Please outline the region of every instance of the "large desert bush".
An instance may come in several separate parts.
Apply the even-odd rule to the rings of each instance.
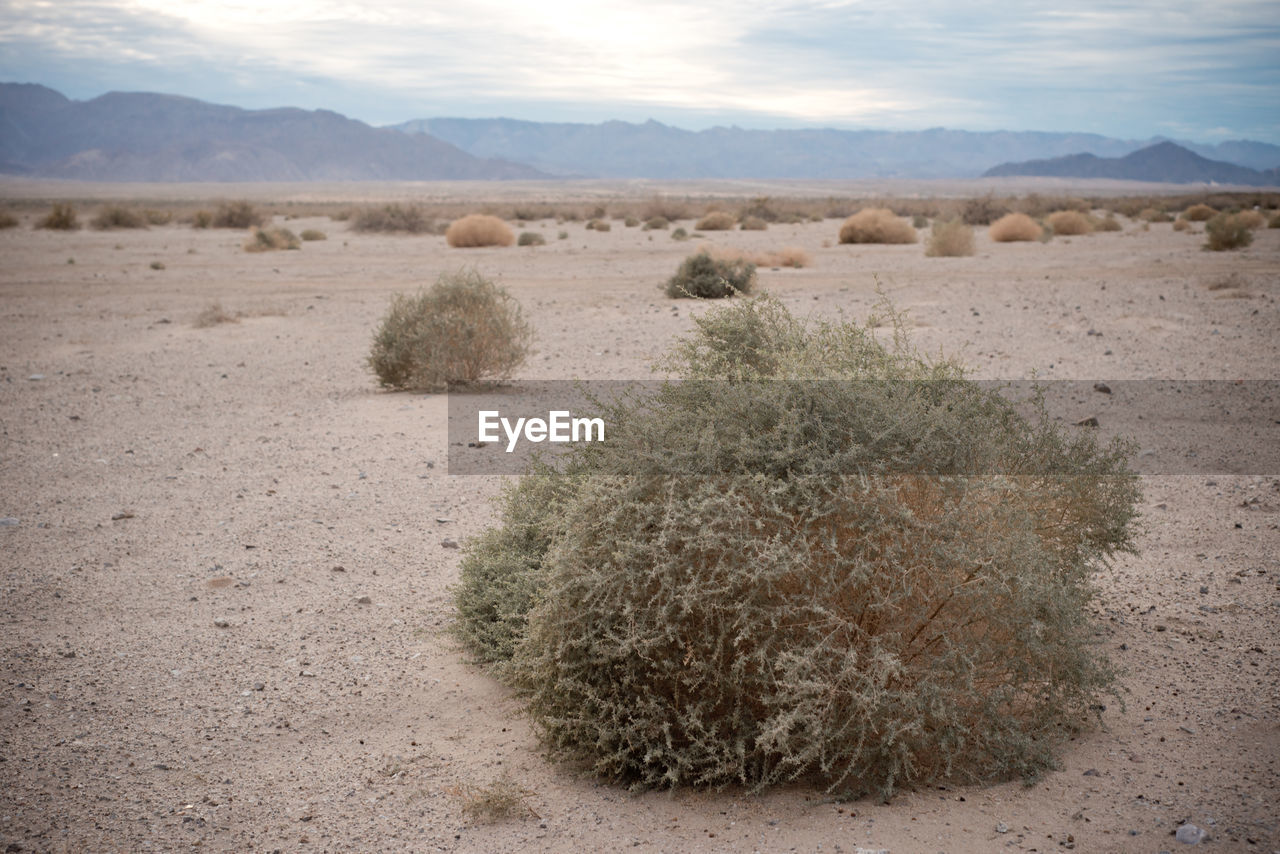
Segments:
[[[1092,225],[1086,215],[1076,210],[1060,210],[1047,215],[1046,221],[1055,235],[1070,236],[1087,234],[1092,231]]]
[[[35,228],[39,229],[62,230],[67,231],[80,229],[81,225],[74,207],[68,203],[53,203],[50,212],[36,223]]]
[[[675,298],[689,297],[706,299],[728,297],[738,294],[749,294],[755,283],[755,265],[741,258],[716,258],[708,251],[704,250],[687,257],[665,286],[667,296]]]
[[[470,214],[452,223],[444,235],[449,246],[457,248],[468,248],[494,246],[504,247],[512,245],[516,237],[505,222],[496,216],[484,214]]]
[[[1239,214],[1220,213],[1208,220],[1205,227],[1207,238],[1204,248],[1214,251],[1224,251],[1242,248],[1252,244],[1253,234],[1247,220]]]
[[[935,221],[932,227],[930,236],[926,245],[925,254],[931,257],[949,257],[972,256],[975,251],[974,234],[972,228],[961,219],[957,218],[946,222]]]
[[[537,732],[554,753],[582,762],[598,775],[640,786],[741,785],[756,789],[798,779],[843,794],[888,793],[913,784],[1036,775],[1050,766],[1063,737],[1087,721],[1113,679],[1090,619],[1091,573],[1113,553],[1130,548],[1138,490],[1121,446],[1100,447],[1092,435],[1069,436],[1041,409],[1019,410],[994,391],[969,381],[955,363],[921,359],[899,332],[885,345],[869,326],[798,321],[776,300],[761,298],[705,313],[661,367],[685,379],[609,408],[610,442],[578,447],[554,471],[542,464],[507,494],[500,526],[468,547],[457,592],[460,636],[523,697]]]
[[[1187,208],[1182,212],[1181,217],[1189,221],[1196,222],[1208,221],[1218,213],[1215,209],[1205,204],[1196,204]]]
[[[839,243],[844,244],[905,244],[917,242],[918,238],[915,228],[886,208],[864,208],[845,220],[839,231]]]
[[[401,233],[416,234],[433,233],[435,229],[435,221],[420,206],[391,203],[386,205],[363,207],[350,216],[350,228],[355,231],[366,233]]]
[[[993,222],[988,229],[989,236],[993,241],[1000,242],[1034,241],[1040,239],[1043,234],[1043,229],[1030,217],[1022,213],[1010,213]]]
[[[212,216],[211,225],[217,228],[246,229],[264,224],[265,216],[260,212],[247,200],[221,202]]]
[[[396,294],[376,333],[368,362],[383,386],[399,389],[437,390],[452,384],[505,379],[526,359],[533,334],[517,300],[473,269],[442,274],[431,287],[414,295]]]
[[[705,231],[728,230],[733,228],[736,223],[736,218],[733,214],[722,211],[713,211],[705,215],[695,223],[695,229],[701,231]]]
[[[147,215],[124,206],[118,205],[105,205],[91,221],[91,226],[96,230],[137,229],[145,228],[149,225]]]

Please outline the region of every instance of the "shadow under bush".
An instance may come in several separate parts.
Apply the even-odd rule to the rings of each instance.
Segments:
[[[778,301],[762,297],[707,312],[661,366],[686,379],[665,385],[651,398],[608,405],[609,443],[580,446],[553,469],[539,467],[507,493],[501,525],[469,545],[457,594],[460,637],[523,697],[539,735],[556,755],[582,761],[597,775],[643,787],[741,784],[755,789],[799,779],[845,794],[889,793],[903,785],[1035,775],[1052,766],[1059,741],[1083,724],[1114,681],[1110,666],[1092,638],[1090,572],[1117,551],[1130,550],[1138,488],[1122,445],[1100,447],[1091,435],[1068,436],[1043,413],[1029,418],[997,394],[968,381],[955,363],[926,361],[910,350],[898,326],[893,345],[882,345],[870,327],[798,321]]]

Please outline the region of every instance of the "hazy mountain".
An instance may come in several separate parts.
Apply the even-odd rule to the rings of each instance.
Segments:
[[[85,102],[72,101],[53,90],[33,84],[0,84],[0,171],[38,176],[90,180],[177,181],[278,181],[492,179],[543,177],[536,170],[515,163],[477,158],[435,138],[376,128],[329,111],[288,108],[250,111],[176,96],[147,93],[110,93]]]
[[[999,163],[1085,152],[1112,158],[1125,155],[1152,142],[1114,139],[1093,134],[1030,132],[972,132],[940,129],[911,132],[822,130],[750,130],[719,127],[695,133],[652,121],[641,124],[613,121],[597,124],[532,122],[507,119],[417,119],[394,127],[409,133],[429,133],[479,157],[500,157],[529,164],[550,173],[564,176],[670,178],[786,178],[799,179],[898,177],[923,178],[975,177]],[[1263,143],[1237,142],[1221,144],[1224,153],[1273,166],[1280,164],[1280,147]]]
[[[1210,183],[1263,186],[1280,184],[1280,174],[1276,168],[1261,171],[1222,161],[1209,159],[1171,142],[1162,142],[1118,158],[1101,158],[1089,153],[1080,153],[1062,157],[1002,164],[987,171],[984,176],[1039,176],[1118,179],[1175,183]]]

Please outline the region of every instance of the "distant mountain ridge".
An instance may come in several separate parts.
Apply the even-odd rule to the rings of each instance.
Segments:
[[[1086,152],[1063,157],[1002,164],[987,171],[983,177],[1036,176],[1114,179],[1176,183],[1212,183],[1257,186],[1280,186],[1280,168],[1258,170],[1223,161],[1209,159],[1172,142],[1163,142],[1117,158],[1102,158]]]
[[[596,124],[535,122],[509,119],[417,119],[393,126],[407,133],[429,133],[479,157],[500,157],[528,164],[552,174],[569,177],[677,179],[682,178],[786,178],[795,179],[976,177],[1000,163],[1088,152],[1103,157],[1120,157],[1149,145],[1153,142],[1120,140],[1093,134],[1007,131],[973,132],[938,128],[921,131],[852,131],[831,129],[757,130],[719,127],[697,132],[671,127],[652,120],[642,124],[614,121]],[[1280,146],[1248,141],[1233,141],[1196,149],[1255,168],[1280,166]]]
[[[67,179],[119,181],[295,181],[497,179],[548,177],[536,170],[520,164],[473,157],[450,144],[428,136],[409,136],[390,129],[376,128],[325,110],[307,111],[294,108],[246,110],[178,96],[149,93],[111,93],[83,102],[71,101],[54,90],[34,84],[0,84],[0,172]]]

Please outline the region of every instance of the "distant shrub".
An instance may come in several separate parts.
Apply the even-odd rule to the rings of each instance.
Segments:
[[[643,230],[664,230],[670,227],[670,223],[665,217],[657,216],[649,219],[644,223]]]
[[[226,311],[219,302],[214,302],[205,307],[196,317],[193,322],[194,328],[204,328],[227,323],[238,323],[241,318]]]
[[[802,247],[788,246],[777,250],[754,252],[728,248],[715,248],[707,250],[716,261],[725,261],[736,264],[747,263],[753,264],[757,267],[774,268],[788,267],[801,268],[808,266],[812,261],[809,255]]]
[[[470,214],[452,223],[444,235],[449,246],[457,248],[467,248],[496,246],[503,247],[512,245],[515,241],[515,235],[503,220],[495,216],[483,214]]]
[[[926,257],[951,257],[972,256],[975,251],[974,230],[959,217],[946,222],[935,220],[925,249]]]
[[[174,213],[170,210],[147,209],[143,213],[144,218],[149,225],[161,226],[166,225],[172,222],[174,218]]]
[[[0,212],[0,230],[18,227],[19,223],[18,218],[9,212],[5,211],[6,212]]]
[[[768,224],[764,219],[754,216],[749,216],[741,220],[739,227],[740,230],[757,230],[762,231],[768,229]]]
[[[1105,217],[1097,218],[1090,220],[1094,230],[1102,232],[1115,232],[1122,231],[1123,227],[1113,214],[1109,213]]]
[[[1182,212],[1181,217],[1192,222],[1200,222],[1207,221],[1214,217],[1218,212],[1213,208],[1205,204],[1196,204],[1189,207]]]
[[[525,231],[520,234],[517,243],[520,246],[540,246],[545,245],[546,241],[542,233]]]
[[[624,227],[629,228],[633,228],[638,226],[641,224],[639,219],[633,216],[627,216],[624,221]]]
[[[678,227],[672,231],[671,236],[672,239],[678,241],[684,241],[689,239],[689,234],[685,228],[681,227]]]
[[[39,229],[62,230],[67,231],[80,229],[81,225],[73,206],[66,203],[55,203],[48,214],[38,221],[35,227]]]
[[[962,220],[968,225],[988,225],[1009,212],[1008,206],[1002,202],[995,199],[991,194],[984,196],[967,200],[962,204],[960,215]]]
[[[602,232],[607,232],[611,231],[611,224],[607,221],[600,219],[593,219],[587,222],[586,227],[587,230],[594,230]]]
[[[1239,214],[1219,213],[1207,221],[1205,229],[1207,240],[1205,248],[1214,251],[1224,251],[1242,248],[1252,244],[1253,234],[1246,220]]]
[[[206,210],[199,210],[192,216],[192,227],[196,229],[207,229],[212,227],[213,219],[213,214]]]
[[[905,244],[918,242],[918,235],[913,227],[886,208],[865,208],[854,214],[844,221],[839,232],[839,243],[844,244]]]
[[[149,266],[151,270],[161,271],[166,269],[166,265],[162,262],[157,260],[151,262]]]
[[[739,219],[744,220],[753,217],[770,223],[779,221],[783,216],[773,207],[772,198],[765,196],[753,198],[739,213]]]
[[[665,289],[667,296],[674,298],[690,297],[707,299],[728,297],[738,294],[749,294],[755,285],[755,265],[743,260],[715,259],[709,252],[704,250],[686,258],[677,271],[666,284]]]
[[[368,363],[383,386],[396,389],[438,390],[452,383],[470,384],[486,379],[505,379],[526,360],[533,332],[524,318],[519,304],[512,296],[473,269],[442,274],[431,287],[414,295],[396,294],[377,331]]]
[[[287,228],[280,227],[256,228],[254,234],[244,247],[245,251],[252,252],[257,252],[283,250],[296,250],[301,248],[301,244],[297,236]]]
[[[127,207],[116,205],[108,205],[103,207],[89,224],[96,230],[139,229],[146,228],[148,224],[144,215]]]
[[[801,224],[809,220],[807,217],[799,213],[791,212],[779,214],[776,222],[780,224]]]
[[[569,233],[562,230],[558,232],[557,237],[558,240],[565,240],[569,238]]]
[[[710,231],[727,230],[732,229],[736,222],[736,218],[731,213],[720,211],[713,211],[703,216],[695,225],[695,229],[701,231]]]
[[[1179,232],[1191,230],[1192,226],[1190,222],[1184,219],[1180,218],[1173,222],[1172,229]]]
[[[1148,207],[1141,210],[1136,217],[1149,223],[1160,223],[1169,222],[1172,218],[1170,215],[1161,209],[1153,207]]]
[[[989,237],[995,242],[1037,241],[1044,235],[1043,229],[1030,217],[1022,213],[1010,213],[1002,217],[991,224],[988,230]]]
[[[393,233],[424,234],[435,233],[435,221],[420,206],[390,203],[385,205],[364,207],[354,212],[350,217],[350,228],[354,231],[364,233]]]
[[[301,232],[299,236],[304,241],[310,242],[327,240],[327,234],[322,231],[314,229],[306,229]]]
[[[245,229],[263,225],[266,217],[260,212],[248,201],[241,200],[221,203],[212,217],[211,226],[218,228]]]
[[[1087,216],[1075,210],[1060,210],[1048,215],[1046,222],[1056,235],[1070,236],[1087,234],[1092,231],[1092,227]]]
[[[1247,209],[1235,214],[1241,224],[1252,230],[1260,229],[1266,226],[1267,220],[1260,212],[1251,209]]]
[[[689,218],[689,210],[687,205],[680,201],[659,196],[655,196],[645,204],[640,215],[641,219],[648,220],[660,218],[670,221],[675,221]]]

